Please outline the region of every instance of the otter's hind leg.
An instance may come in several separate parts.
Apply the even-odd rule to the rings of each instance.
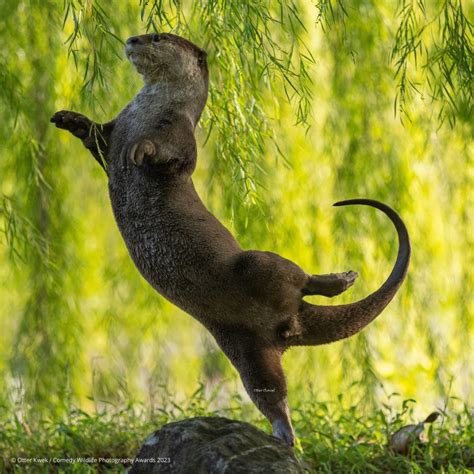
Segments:
[[[242,352],[238,365],[238,369],[247,392],[256,406],[271,423],[273,435],[293,447],[295,437],[287,401],[287,389],[286,380],[281,363],[281,353],[275,347],[259,347],[255,343]]]
[[[291,422],[287,399],[287,385],[281,362],[282,350],[250,335],[243,336],[240,331],[216,337],[217,342],[239,372],[246,391],[256,406],[269,421],[272,425],[273,435],[293,447],[295,436]]]
[[[348,271],[349,272],[327,274],[325,275],[313,275],[309,276],[307,281],[302,290],[303,295],[320,295],[330,297],[335,296],[343,292],[353,285],[354,282],[358,275],[356,272]]]

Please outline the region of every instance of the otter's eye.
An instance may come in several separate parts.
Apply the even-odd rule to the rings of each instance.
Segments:
[[[153,42],[158,42],[160,40],[160,36],[157,34],[153,34],[151,39],[152,39]]]

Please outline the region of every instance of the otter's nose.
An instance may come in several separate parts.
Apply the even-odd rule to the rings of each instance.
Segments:
[[[140,38],[141,37],[135,36],[127,39],[126,44],[128,45],[132,45],[141,44],[142,42]]]

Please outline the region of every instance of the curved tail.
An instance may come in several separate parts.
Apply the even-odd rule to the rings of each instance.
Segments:
[[[395,226],[398,234],[399,248],[397,258],[393,270],[383,285],[373,293],[361,300],[350,304],[331,306],[325,306],[313,305],[303,301],[299,313],[299,320],[302,332],[289,343],[293,345],[320,345],[346,338],[356,334],[376,318],[393,298],[405,278],[409,264],[411,251],[409,236],[405,225],[397,213],[388,206],[375,200],[365,199],[353,199],[334,203],[334,206],[340,206],[360,204],[367,205],[379,209],[387,215]]]

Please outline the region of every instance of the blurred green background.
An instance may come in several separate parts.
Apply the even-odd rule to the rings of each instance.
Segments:
[[[345,391],[369,408],[396,392],[403,398],[416,398],[420,411],[430,411],[452,395],[472,404],[473,316],[473,99],[473,3],[465,1],[299,1],[181,1],[1,0],[0,5],[0,177],[0,328],[0,401],[4,414],[34,417],[57,416],[76,405],[87,411],[136,403],[156,410],[164,403],[185,401],[202,383],[217,407],[225,407],[237,393],[248,401],[236,372],[201,325],[154,293],[133,266],[113,220],[104,174],[79,141],[48,123],[55,110],[72,108],[102,123],[114,117],[141,87],[141,79],[124,57],[122,40],[145,31],[174,31],[208,50],[211,82],[210,99],[197,134],[199,153],[195,182],[205,204],[230,228],[244,247],[271,250],[293,260],[312,274],[354,269],[361,275],[352,289],[333,302],[355,301],[375,290],[387,278],[396,256],[396,233],[386,217],[368,208],[332,209],[333,201],[366,196],[391,204],[403,216],[412,237],[413,256],[408,278],[393,302],[375,322],[354,338],[323,347],[293,349],[284,358],[291,402],[312,398],[329,399]]]

